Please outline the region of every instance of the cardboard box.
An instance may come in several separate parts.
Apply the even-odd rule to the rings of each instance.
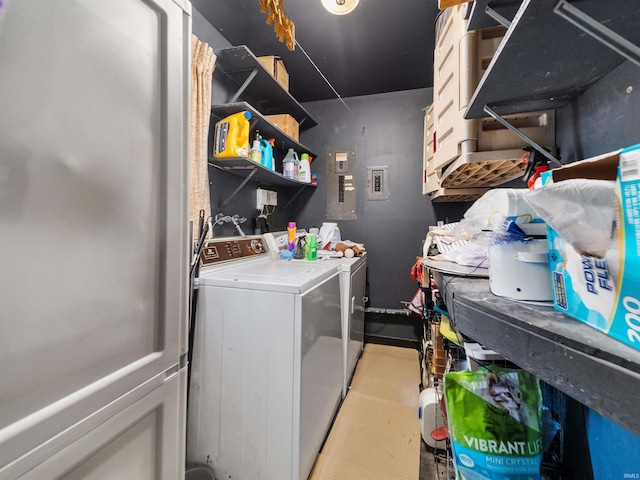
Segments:
[[[469,2],[470,0],[438,0],[438,8],[441,10],[457,5]]]
[[[276,115],[266,115],[265,118],[283,132],[296,141],[299,141],[299,125],[297,121],[290,115],[286,114],[280,114]]]
[[[281,85],[284,89],[288,91],[289,87],[289,76],[287,72],[283,62],[280,57],[274,56],[262,56],[257,58],[258,60],[264,67]]]
[[[640,351],[640,144],[622,150],[565,166],[546,173],[544,180],[545,184],[576,178],[616,180],[617,186],[618,214],[616,236],[612,241],[618,243],[618,254],[599,258],[579,255],[555,230],[549,227],[550,262],[554,292],[554,305],[556,309],[591,326]]]

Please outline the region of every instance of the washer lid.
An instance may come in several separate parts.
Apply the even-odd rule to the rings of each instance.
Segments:
[[[325,280],[338,273],[338,264],[302,263],[297,263],[276,261],[260,262],[247,263],[223,269],[206,271],[201,273],[200,280],[200,286],[212,286],[291,293],[302,293]]]

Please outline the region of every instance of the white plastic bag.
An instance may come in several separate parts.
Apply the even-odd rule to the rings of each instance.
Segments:
[[[601,258],[605,256],[610,246],[614,231],[616,215],[616,181],[577,179],[571,179],[531,191],[525,198],[539,216],[568,242],[579,254]]]

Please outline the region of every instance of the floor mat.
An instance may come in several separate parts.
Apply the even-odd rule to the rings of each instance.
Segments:
[[[418,351],[408,349],[368,344],[358,365],[351,387],[342,405],[326,442],[309,478],[313,480],[387,480],[391,478],[399,480],[415,480],[419,479],[420,459],[420,435],[417,414],[420,376]]]
[[[367,345],[354,375],[350,390],[401,403],[411,407],[417,407],[419,400],[420,368],[418,352],[414,350],[395,347],[386,347],[378,345]]]

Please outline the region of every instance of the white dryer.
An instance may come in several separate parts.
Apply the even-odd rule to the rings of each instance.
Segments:
[[[350,258],[326,258],[313,261],[305,260],[275,260],[280,262],[301,263],[324,268],[328,265],[336,265],[340,272],[341,316],[342,344],[342,398],[345,397],[355,371],[357,362],[364,348],[366,271],[367,256],[366,251],[363,256]],[[287,249],[287,232],[276,232],[263,235],[264,243],[269,249],[272,256],[277,258],[277,252]]]
[[[323,266],[274,261],[266,254],[259,238],[249,239],[221,239],[207,246],[204,254],[214,265],[202,268],[199,280],[198,318],[195,339],[187,433],[187,460],[211,464],[217,477],[234,479],[297,480],[307,478],[340,402],[342,383],[342,349],[339,264],[327,263]]]

